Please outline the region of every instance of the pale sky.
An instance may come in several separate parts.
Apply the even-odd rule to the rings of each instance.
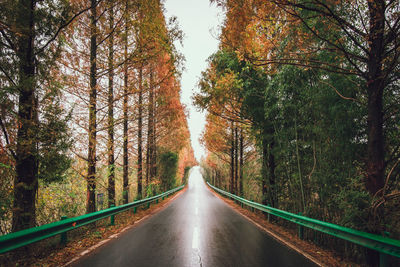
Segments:
[[[218,41],[216,38],[218,30],[223,20],[222,13],[215,5],[210,5],[209,0],[166,0],[164,5],[167,11],[166,16],[167,20],[171,16],[177,16],[181,29],[185,35],[183,42],[183,47],[176,44],[179,51],[184,54],[186,60],[185,67],[186,69],[183,74],[181,84],[182,90],[181,99],[182,103],[186,105],[190,115],[188,119],[189,128],[191,135],[191,140],[196,159],[200,161],[200,157],[205,156],[205,149],[200,145],[199,140],[205,124],[205,114],[198,112],[192,104],[191,97],[195,91],[198,91],[197,84],[202,71],[206,70],[207,66],[206,60],[212,54],[218,50]]]

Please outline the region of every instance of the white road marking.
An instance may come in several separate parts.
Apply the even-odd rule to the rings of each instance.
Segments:
[[[193,235],[192,244],[192,249],[198,249],[199,247],[199,232],[198,227],[194,227]]]

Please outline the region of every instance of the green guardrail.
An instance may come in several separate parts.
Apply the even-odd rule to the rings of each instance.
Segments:
[[[133,208],[135,213],[137,207],[146,204],[149,206],[151,202],[157,201],[161,198],[163,199],[167,196],[184,188],[185,184],[176,188],[155,196],[115,207],[113,207],[96,212],[72,218],[68,218],[64,217],[59,221],[44,225],[0,236],[0,253],[4,253],[42,240],[56,235],[61,234],[61,243],[67,243],[67,238],[66,233],[80,227],[111,216],[111,225],[114,225],[114,215],[127,210]]]
[[[216,187],[207,182],[210,187],[219,193],[248,206],[279,217],[302,226],[334,236],[368,248],[380,252],[380,266],[385,266],[386,256],[385,254],[400,257],[400,240],[397,240],[386,237],[360,231],[345,227],[295,214],[260,204],[237,196]],[[302,229],[299,229],[299,235],[302,239]]]

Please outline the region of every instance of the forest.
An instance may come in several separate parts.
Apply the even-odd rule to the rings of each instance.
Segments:
[[[200,75],[197,86],[199,90],[192,96],[193,104],[206,114],[206,125],[200,140],[208,154],[199,162],[204,179],[217,187],[244,198],[286,211],[362,231],[400,240],[400,0],[208,0],[219,8],[224,18],[218,32],[219,48],[208,60],[208,67]],[[152,196],[186,183],[190,168],[198,164],[191,144],[187,109],[181,101],[181,79],[185,59],[175,46],[185,38],[176,17],[167,18],[163,0],[1,0],[0,5],[0,236],[57,221],[63,216],[74,217]],[[359,263],[374,265],[379,259],[377,253],[345,241],[306,229],[304,235],[319,246],[336,250],[337,254]],[[295,230],[296,226],[272,217],[273,222]]]
[[[197,164],[191,146],[185,107],[180,101],[180,78],[184,57],[175,49],[175,43],[182,40],[183,35],[175,18],[165,19],[163,4],[156,0],[93,0],[89,1],[71,0],[19,0],[5,0],[0,3],[0,182],[0,234],[6,234],[60,220],[61,216],[73,217],[158,194],[183,183],[184,175],[192,165]]]
[[[225,14],[219,37],[219,50],[209,58],[208,67],[202,74],[198,84],[200,92],[193,96],[193,102],[199,109],[207,111],[207,123],[201,140],[208,150],[207,158],[201,162],[204,177],[213,184],[239,196],[290,212],[359,230],[400,239],[400,34],[400,2],[395,0],[361,1],[312,0],[308,1],[278,0],[212,0]],[[311,232],[305,233],[308,239],[364,263],[365,255],[368,262],[373,263],[376,255],[344,241]]]

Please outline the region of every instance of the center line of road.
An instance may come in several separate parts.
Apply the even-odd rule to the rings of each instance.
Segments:
[[[195,214],[198,215],[198,207],[196,207],[195,210]]]
[[[194,227],[193,235],[192,244],[192,249],[198,249],[199,247],[199,234],[198,227]]]

